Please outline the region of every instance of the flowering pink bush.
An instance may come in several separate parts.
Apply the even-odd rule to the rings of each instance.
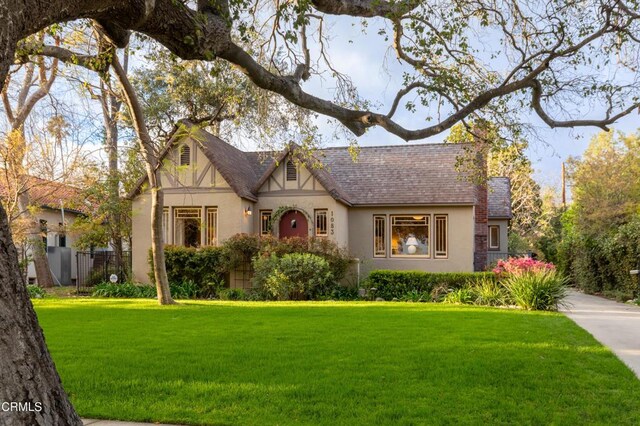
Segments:
[[[515,258],[509,257],[507,261],[499,260],[496,267],[492,271],[500,276],[509,275],[521,275],[525,273],[537,273],[549,271],[555,271],[555,266],[551,263],[547,263],[533,259],[529,257]]]

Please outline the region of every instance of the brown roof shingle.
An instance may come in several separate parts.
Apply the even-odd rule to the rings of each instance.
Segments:
[[[27,181],[22,185],[29,193],[31,204],[41,207],[58,210],[63,207],[67,210],[88,214],[91,209],[91,205],[84,196],[81,189],[70,185],[33,176],[27,176]],[[8,183],[6,179],[0,179],[0,197],[5,197],[9,196],[7,187],[12,187],[14,184]]]
[[[510,180],[506,177],[493,177],[489,179],[488,186],[488,214],[489,218],[512,219],[511,203]]]
[[[301,158],[313,175],[335,199],[349,205],[441,205],[452,204],[475,205],[475,185],[459,173],[455,166],[461,156],[465,155],[465,145],[441,143],[368,147],[362,147],[355,163],[347,147],[320,149],[315,152],[315,158],[307,159]],[[261,185],[275,169],[277,165],[292,151],[290,146],[280,152],[243,152],[205,131],[193,127],[188,135],[199,143],[208,159],[216,166],[224,178],[239,196],[251,200],[257,200],[257,193]],[[507,192],[502,181],[497,191],[490,192],[489,197],[495,208],[489,210],[490,214],[503,214],[505,202],[510,203],[507,179]],[[310,166],[316,159],[323,164],[323,169]],[[132,197],[140,188],[142,182],[132,193]],[[174,145],[176,138],[172,138],[169,144]]]

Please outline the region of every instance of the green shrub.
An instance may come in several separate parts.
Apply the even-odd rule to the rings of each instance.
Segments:
[[[233,301],[248,300],[248,294],[241,288],[230,288],[221,290],[219,296],[221,300],[229,300]]]
[[[400,301],[411,302],[432,302],[432,297],[431,292],[422,292],[415,290],[411,290],[400,298],[399,299]]]
[[[41,287],[37,285],[32,285],[30,284],[26,286],[29,297],[33,299],[35,298],[39,299],[40,298],[44,298],[46,295],[46,290]]]
[[[275,238],[270,236],[262,237],[258,235],[241,233],[234,235],[225,241],[221,247],[221,251],[224,258],[225,266],[225,272],[228,272],[240,266],[245,262],[251,262],[251,260],[259,254],[261,247],[269,241],[273,240],[277,241]]]
[[[321,257],[326,260],[336,282],[344,278],[350,264],[353,263],[353,259],[345,249],[341,248],[334,242],[325,238],[319,238],[313,237],[307,238],[293,237],[281,239],[277,239],[273,237],[262,237],[259,253],[260,257],[269,257],[273,255],[281,257],[287,254],[299,253],[300,254],[306,253],[315,255]]]
[[[92,297],[119,298],[156,298],[156,291],[155,287],[144,285],[138,285],[131,283],[123,283],[119,284],[107,283],[96,285],[92,293]]]
[[[445,295],[443,301],[444,303],[467,304],[473,304],[477,299],[477,294],[474,288],[470,286],[466,286],[461,288],[455,289]]]
[[[186,279],[179,282],[174,282],[170,283],[170,290],[172,298],[177,299],[195,299],[199,297],[200,291],[200,287],[195,282],[191,280]]]
[[[320,299],[330,300],[349,301],[359,300],[360,299],[358,290],[358,286],[348,286],[336,284],[333,288],[325,294],[319,296]]]
[[[370,293],[375,297],[379,297],[386,300],[399,299],[413,290],[419,293],[430,293],[433,300],[439,300],[443,294],[447,293],[451,290],[456,289],[475,284],[477,281],[485,279],[496,281],[496,276],[491,272],[465,273],[435,273],[419,271],[405,271],[377,270],[371,272],[368,277],[366,285],[369,289],[374,288],[376,289]]]
[[[476,283],[474,289],[476,296],[475,304],[489,306],[502,306],[508,304],[508,296],[504,288],[499,284],[493,280],[489,279],[482,279]]]
[[[544,272],[530,273],[510,276],[501,282],[506,289],[512,301],[518,306],[524,309],[531,310],[556,310],[567,294],[566,280],[558,273],[554,271],[548,271]]]
[[[255,273],[253,283],[255,287],[263,289],[272,298],[276,300],[294,300],[313,299],[333,289],[335,283],[334,278],[327,261],[321,257],[307,253],[292,253],[278,257],[275,253],[267,257],[258,257],[254,259],[253,265]]]
[[[175,287],[179,295],[171,294],[175,298],[215,298],[218,292],[224,285],[224,275],[227,270],[227,261],[223,249],[219,247],[210,247],[196,248],[176,246],[165,246],[165,263],[170,287]],[[151,253],[149,253],[150,279],[155,282],[152,265]],[[196,286],[195,292],[192,286]],[[193,284],[184,284],[188,282]]]

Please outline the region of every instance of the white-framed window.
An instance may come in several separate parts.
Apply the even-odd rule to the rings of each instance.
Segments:
[[[201,207],[180,207],[178,208],[174,208],[174,238],[175,244],[188,247],[198,247],[202,246],[201,237],[202,211]]]
[[[289,181],[296,181],[297,179],[297,169],[295,164],[293,161],[289,160],[286,164],[286,180]]]
[[[386,249],[386,215],[373,215],[373,233],[374,237],[373,242],[373,253],[374,257],[386,257],[387,254]]]
[[[170,243],[169,234],[169,211],[168,207],[163,209],[162,228],[162,232],[163,242],[164,244],[168,244]]]
[[[317,209],[314,211],[315,215],[315,236],[328,236],[328,224],[327,217],[328,209]]]
[[[489,249],[494,250],[500,250],[500,227],[497,225],[492,225],[488,227],[489,235]]]
[[[179,162],[180,166],[187,166],[191,164],[191,151],[189,146],[187,145],[182,145],[180,148],[179,152],[180,156]]]
[[[430,216],[425,214],[417,214],[413,215],[391,215],[391,253],[392,257],[430,257]]]
[[[217,246],[218,238],[217,229],[218,231],[218,209],[215,207],[206,207],[206,224],[205,235],[206,239],[204,245],[211,246]]]
[[[434,258],[448,258],[448,215],[435,215],[434,218],[435,236],[434,234],[435,241]]]
[[[272,225],[271,220],[272,214],[272,210],[260,210],[260,235],[271,235],[272,231]]]

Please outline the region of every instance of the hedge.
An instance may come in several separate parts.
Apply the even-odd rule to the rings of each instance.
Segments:
[[[224,278],[227,266],[227,260],[222,247],[212,247],[194,248],[178,246],[166,246],[164,250],[165,254],[165,262],[167,273],[169,283],[174,284],[190,281],[202,285],[214,283],[220,283]],[[152,283],[156,281],[155,280],[152,267],[149,275]],[[152,266],[151,250],[149,253],[149,265]]]
[[[454,273],[435,273],[420,271],[375,270],[371,272],[367,279],[367,287],[373,296],[382,298],[386,300],[399,299],[412,292],[423,293],[432,293],[436,290],[441,289],[445,291],[455,289],[461,288],[467,285],[472,285],[476,282],[483,279],[497,280],[496,275],[492,272]]]

